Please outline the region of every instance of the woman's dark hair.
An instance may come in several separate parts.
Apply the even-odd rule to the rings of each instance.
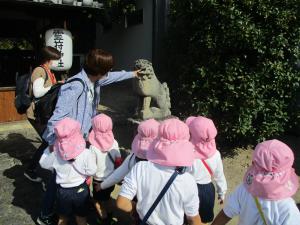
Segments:
[[[101,49],[91,49],[87,54],[85,58],[85,62],[83,67],[86,73],[89,75],[93,76],[104,75],[112,69],[113,65],[113,56],[109,53]]]
[[[41,49],[41,64],[43,64],[50,60],[57,60],[61,58],[61,55],[62,57],[60,50],[59,52],[56,48],[49,46],[47,46]]]

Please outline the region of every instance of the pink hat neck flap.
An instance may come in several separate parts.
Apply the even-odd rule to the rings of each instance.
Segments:
[[[216,152],[217,151],[215,139],[217,134],[217,130],[212,120],[205,117],[200,116],[198,117],[189,117],[186,122],[188,124],[191,136],[191,137],[190,141],[194,144],[195,148],[196,159],[197,158],[202,159],[206,159],[212,157]]]
[[[159,138],[153,141],[147,155],[148,160],[154,163],[165,166],[191,166],[193,163],[195,157],[194,153],[194,149],[193,145],[189,141],[189,131],[187,125],[181,121],[177,119],[167,119],[160,124],[159,131]]]
[[[89,135],[88,139],[91,145],[92,145],[98,149],[102,152],[107,152],[112,148],[114,141],[114,136],[112,130],[113,126],[112,121],[110,117],[104,114],[100,114],[96,116],[95,116],[92,121],[92,128],[93,128]]]
[[[54,129],[56,136],[56,140],[54,144],[54,149],[57,150],[62,159],[66,160],[70,160],[75,158],[85,150],[86,144],[86,143],[81,133],[80,124],[79,122],[67,117],[56,123]]]
[[[149,119],[140,123],[138,127],[138,133],[135,137],[131,145],[132,151],[136,156],[142,159],[146,159],[147,157],[147,151],[149,150],[150,146],[150,145],[153,141],[158,136],[159,122],[153,119]]]
[[[294,160],[294,155],[291,149],[287,145],[280,141],[279,142],[277,139],[265,141],[257,145],[253,154],[252,165],[248,169],[244,177],[244,184],[246,188],[253,196],[262,198],[270,200],[278,200],[290,197],[295,194],[298,189],[299,185],[298,177],[292,167]]]

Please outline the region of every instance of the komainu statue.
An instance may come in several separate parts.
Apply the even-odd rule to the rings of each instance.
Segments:
[[[153,68],[152,63],[147,60],[143,59],[138,59],[140,60],[135,61],[135,69],[140,71],[140,76],[133,80],[133,88],[135,92],[139,95],[139,100],[137,109],[136,114],[137,117],[144,120],[151,118],[159,119],[163,119],[171,115],[171,111],[170,110],[171,106],[170,102],[169,89],[166,83],[160,83],[155,74]]]

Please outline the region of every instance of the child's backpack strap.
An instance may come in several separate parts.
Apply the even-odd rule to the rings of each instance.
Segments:
[[[143,219],[139,225],[145,225],[150,216],[155,209],[156,207],[167,191],[177,176],[177,175],[181,175],[181,174],[185,173],[186,167],[177,167],[174,172],[169,179],[166,184],[161,191],[156,199],[153,204],[147,212]]]
[[[78,169],[76,167],[74,164],[75,159],[71,160],[68,160],[71,165],[75,171],[83,177],[85,178],[85,181],[88,186],[90,186],[90,185],[92,182],[92,177],[90,176],[88,176],[84,174]]]
[[[146,159],[140,158],[136,156],[135,157],[135,162],[137,163],[141,161],[148,161]]]
[[[131,153],[131,155],[128,162],[128,169],[130,169],[130,163],[133,157],[135,156],[134,153]],[[136,163],[136,159],[135,162],[133,163]]]
[[[109,153],[111,152],[108,152],[108,156],[112,163],[115,165],[115,162],[111,154]]]
[[[122,163],[122,158],[120,157],[116,157],[115,160],[113,158],[111,154],[109,153],[111,152],[108,152],[108,156],[112,163],[113,163],[114,167],[114,169],[117,169]]]
[[[202,160],[201,160],[203,164],[206,168],[211,176],[213,176],[213,173],[211,169],[207,163],[203,158]]]
[[[76,160],[69,160],[69,162],[75,171],[82,176],[86,178],[87,176],[80,171],[74,164],[74,161]]]
[[[266,219],[262,210],[262,207],[258,199],[258,198],[253,196],[256,206],[259,212],[260,216],[263,221],[264,225],[267,225]]]

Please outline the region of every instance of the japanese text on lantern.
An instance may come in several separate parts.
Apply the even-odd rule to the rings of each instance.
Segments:
[[[64,62],[62,61],[63,53],[62,51],[63,47],[63,32],[62,30],[58,30],[54,29],[53,31],[54,39],[54,45],[56,46],[53,46],[61,52],[61,57],[59,61],[57,66],[60,67],[64,67]]]

